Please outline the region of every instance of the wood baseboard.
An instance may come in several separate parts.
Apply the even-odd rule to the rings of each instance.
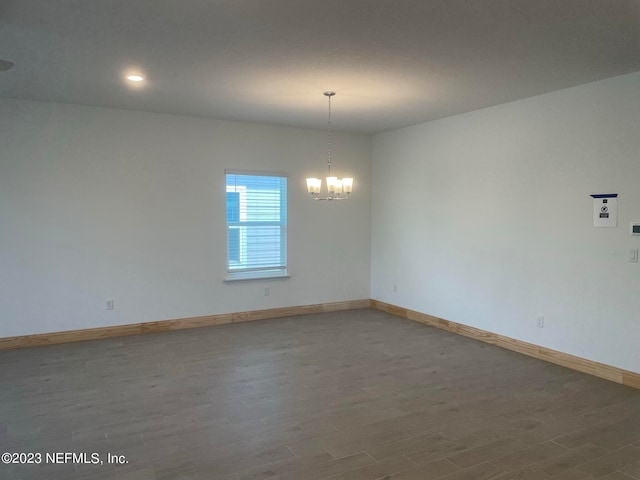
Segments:
[[[372,299],[371,304],[372,308],[412,320],[434,327],[475,339],[513,351],[601,378],[635,388],[640,390],[640,373],[630,371],[578,357],[487,331],[454,322]]]
[[[365,308],[372,308],[481,341],[595,376],[635,388],[640,390],[640,373],[630,371],[578,357],[490,332],[376,300],[359,300],[268,309],[213,315],[104,327],[11,337],[0,338],[0,351],[23,348],[93,340],[124,336],[162,332],[250,321]]]
[[[359,300],[259,310],[195,317],[131,324],[30,335],[0,338],[0,351],[4,350],[51,345],[149,333],[163,332],[224,324],[312,314],[366,308],[370,308],[372,302],[368,299]]]

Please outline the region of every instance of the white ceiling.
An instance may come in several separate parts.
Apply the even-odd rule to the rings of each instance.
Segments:
[[[64,102],[316,128],[326,127],[326,99],[321,92],[331,89],[338,93],[333,100],[333,124],[337,130],[372,133],[409,125],[640,70],[640,0],[265,0],[0,0],[0,58],[15,62],[13,69],[0,73],[0,96],[5,97]],[[141,88],[133,88],[122,79],[128,72],[142,72],[148,79]]]

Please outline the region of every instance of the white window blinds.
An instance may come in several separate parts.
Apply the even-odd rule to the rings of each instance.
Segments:
[[[227,280],[236,280],[271,277],[287,276],[287,180],[286,175],[249,172],[241,172],[226,170],[227,265]]]

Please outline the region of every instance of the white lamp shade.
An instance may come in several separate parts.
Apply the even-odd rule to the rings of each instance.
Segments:
[[[330,193],[334,193],[336,191],[337,183],[338,180],[337,177],[326,177],[327,187],[327,188]]]
[[[320,192],[321,184],[321,179],[315,178],[306,178],[308,193],[318,193]]]
[[[343,189],[344,193],[350,193],[352,192],[353,184],[353,178],[344,178],[342,179]]]

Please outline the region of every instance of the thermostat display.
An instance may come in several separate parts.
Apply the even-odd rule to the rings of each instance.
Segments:
[[[632,222],[630,228],[630,234],[633,236],[640,236],[640,222]]]

